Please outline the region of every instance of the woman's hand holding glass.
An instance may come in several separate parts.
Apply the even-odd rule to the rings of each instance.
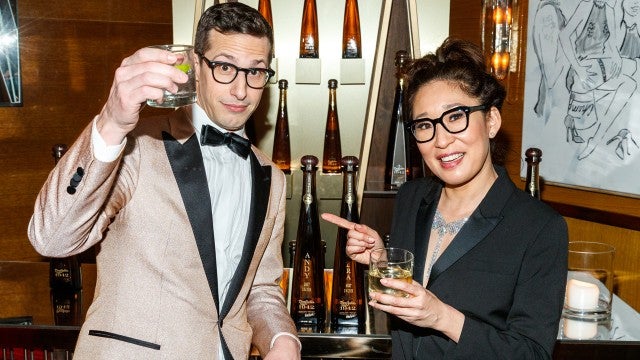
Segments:
[[[449,305],[443,302],[419,283],[414,280],[411,284],[402,280],[390,278],[381,279],[382,285],[402,291],[408,294],[408,297],[400,297],[379,292],[371,292],[369,306],[393,315],[415,326],[426,328],[431,328],[440,331],[451,339],[456,342],[459,340],[464,322],[464,315],[460,312]]]

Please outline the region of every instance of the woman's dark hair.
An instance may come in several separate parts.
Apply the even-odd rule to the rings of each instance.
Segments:
[[[490,107],[494,106],[500,111],[507,93],[505,88],[494,76],[487,72],[482,51],[477,45],[468,41],[448,37],[436,51],[412,62],[407,72],[408,84],[406,92],[406,103],[409,114],[413,118],[412,110],[416,95],[422,86],[433,81],[445,81],[458,85],[461,90],[470,96],[479,99],[479,103]],[[492,155],[498,164],[502,162],[495,157],[501,157],[502,149],[495,149],[495,141],[491,140]]]
[[[245,34],[260,37],[265,37],[269,40],[270,46],[273,44],[273,31],[266,19],[255,9],[249,6],[239,2],[228,2],[211,6],[202,14],[197,27],[194,48],[196,53],[204,54],[209,48],[209,32],[213,29],[223,34]],[[272,58],[270,53],[269,59]]]

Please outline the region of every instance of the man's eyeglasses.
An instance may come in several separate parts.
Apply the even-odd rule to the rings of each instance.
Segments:
[[[412,133],[418,143],[423,143],[431,141],[435,137],[436,125],[440,123],[446,131],[452,134],[460,133],[467,129],[469,122],[469,114],[470,114],[476,111],[484,110],[488,107],[484,105],[480,105],[476,106],[460,106],[447,110],[438,119],[421,118],[413,120],[405,124],[406,129]]]
[[[201,54],[197,53],[197,54],[208,66],[211,69],[214,80],[219,83],[224,84],[228,84],[234,81],[240,71],[244,72],[247,86],[254,89],[261,89],[265,87],[269,80],[269,78],[275,75],[275,71],[268,68],[242,68],[230,63],[218,61],[212,61],[208,59]]]

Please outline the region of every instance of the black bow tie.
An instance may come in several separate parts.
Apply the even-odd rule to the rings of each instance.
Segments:
[[[247,158],[251,150],[251,145],[250,141],[232,132],[223,133],[214,127],[209,125],[203,125],[201,132],[201,145],[218,146],[225,145],[235,153],[244,159]]]

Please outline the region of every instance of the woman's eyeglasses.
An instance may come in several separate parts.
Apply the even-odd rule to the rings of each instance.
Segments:
[[[452,134],[460,133],[466,130],[469,124],[469,115],[476,111],[484,110],[488,107],[484,105],[479,105],[477,106],[460,106],[447,110],[438,119],[421,118],[413,120],[405,124],[406,129],[412,133],[418,143],[423,143],[431,141],[435,137],[436,125],[440,123],[446,131]]]

